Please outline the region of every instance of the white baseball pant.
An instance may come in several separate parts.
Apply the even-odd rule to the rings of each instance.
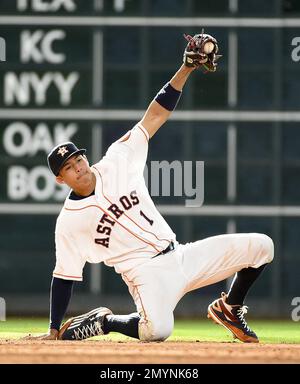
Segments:
[[[175,250],[151,259],[144,264],[132,270],[123,277],[135,302],[137,309],[141,316],[139,324],[139,334],[140,340],[149,341],[165,340],[173,332],[174,320],[173,312],[179,300],[188,292],[201,287],[216,283],[229,277],[244,268],[250,267],[257,268],[264,264],[269,263],[273,260],[274,248],[272,239],[266,235],[257,233],[246,233],[244,234],[230,234],[211,237],[191,243],[179,244]]]

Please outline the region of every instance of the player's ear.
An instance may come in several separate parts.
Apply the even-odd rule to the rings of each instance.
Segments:
[[[82,156],[86,161],[89,165],[89,161],[85,154],[82,155]]]
[[[56,176],[56,182],[59,184],[65,184],[65,183],[61,175],[57,175],[59,176]]]

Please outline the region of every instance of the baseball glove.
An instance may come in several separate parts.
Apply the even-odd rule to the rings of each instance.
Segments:
[[[204,34],[204,30],[202,30],[201,34],[197,34],[193,36],[187,35],[183,35],[188,42],[184,52],[183,59],[184,64],[188,67],[194,67],[198,68],[202,66],[206,69],[207,72],[215,72],[217,68],[217,60],[223,55],[218,55],[218,45],[216,39],[210,35]]]

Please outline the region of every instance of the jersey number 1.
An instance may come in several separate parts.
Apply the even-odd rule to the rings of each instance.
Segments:
[[[151,226],[152,226],[154,222],[154,221],[148,218],[143,212],[143,211],[140,210],[140,214],[144,219],[145,217],[145,221],[146,219]]]

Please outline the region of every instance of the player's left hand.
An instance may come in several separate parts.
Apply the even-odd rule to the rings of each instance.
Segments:
[[[189,35],[184,35],[188,43],[185,49],[183,57],[183,63],[188,67],[198,68],[202,66],[209,72],[215,72],[217,68],[217,60],[223,55],[218,55],[218,44],[216,39],[210,35],[204,34],[202,29],[202,33],[194,35],[193,37]]]
[[[54,329],[50,329],[48,333],[36,336],[32,336],[30,333],[29,335],[22,338],[22,340],[57,340],[58,336],[58,330]]]

